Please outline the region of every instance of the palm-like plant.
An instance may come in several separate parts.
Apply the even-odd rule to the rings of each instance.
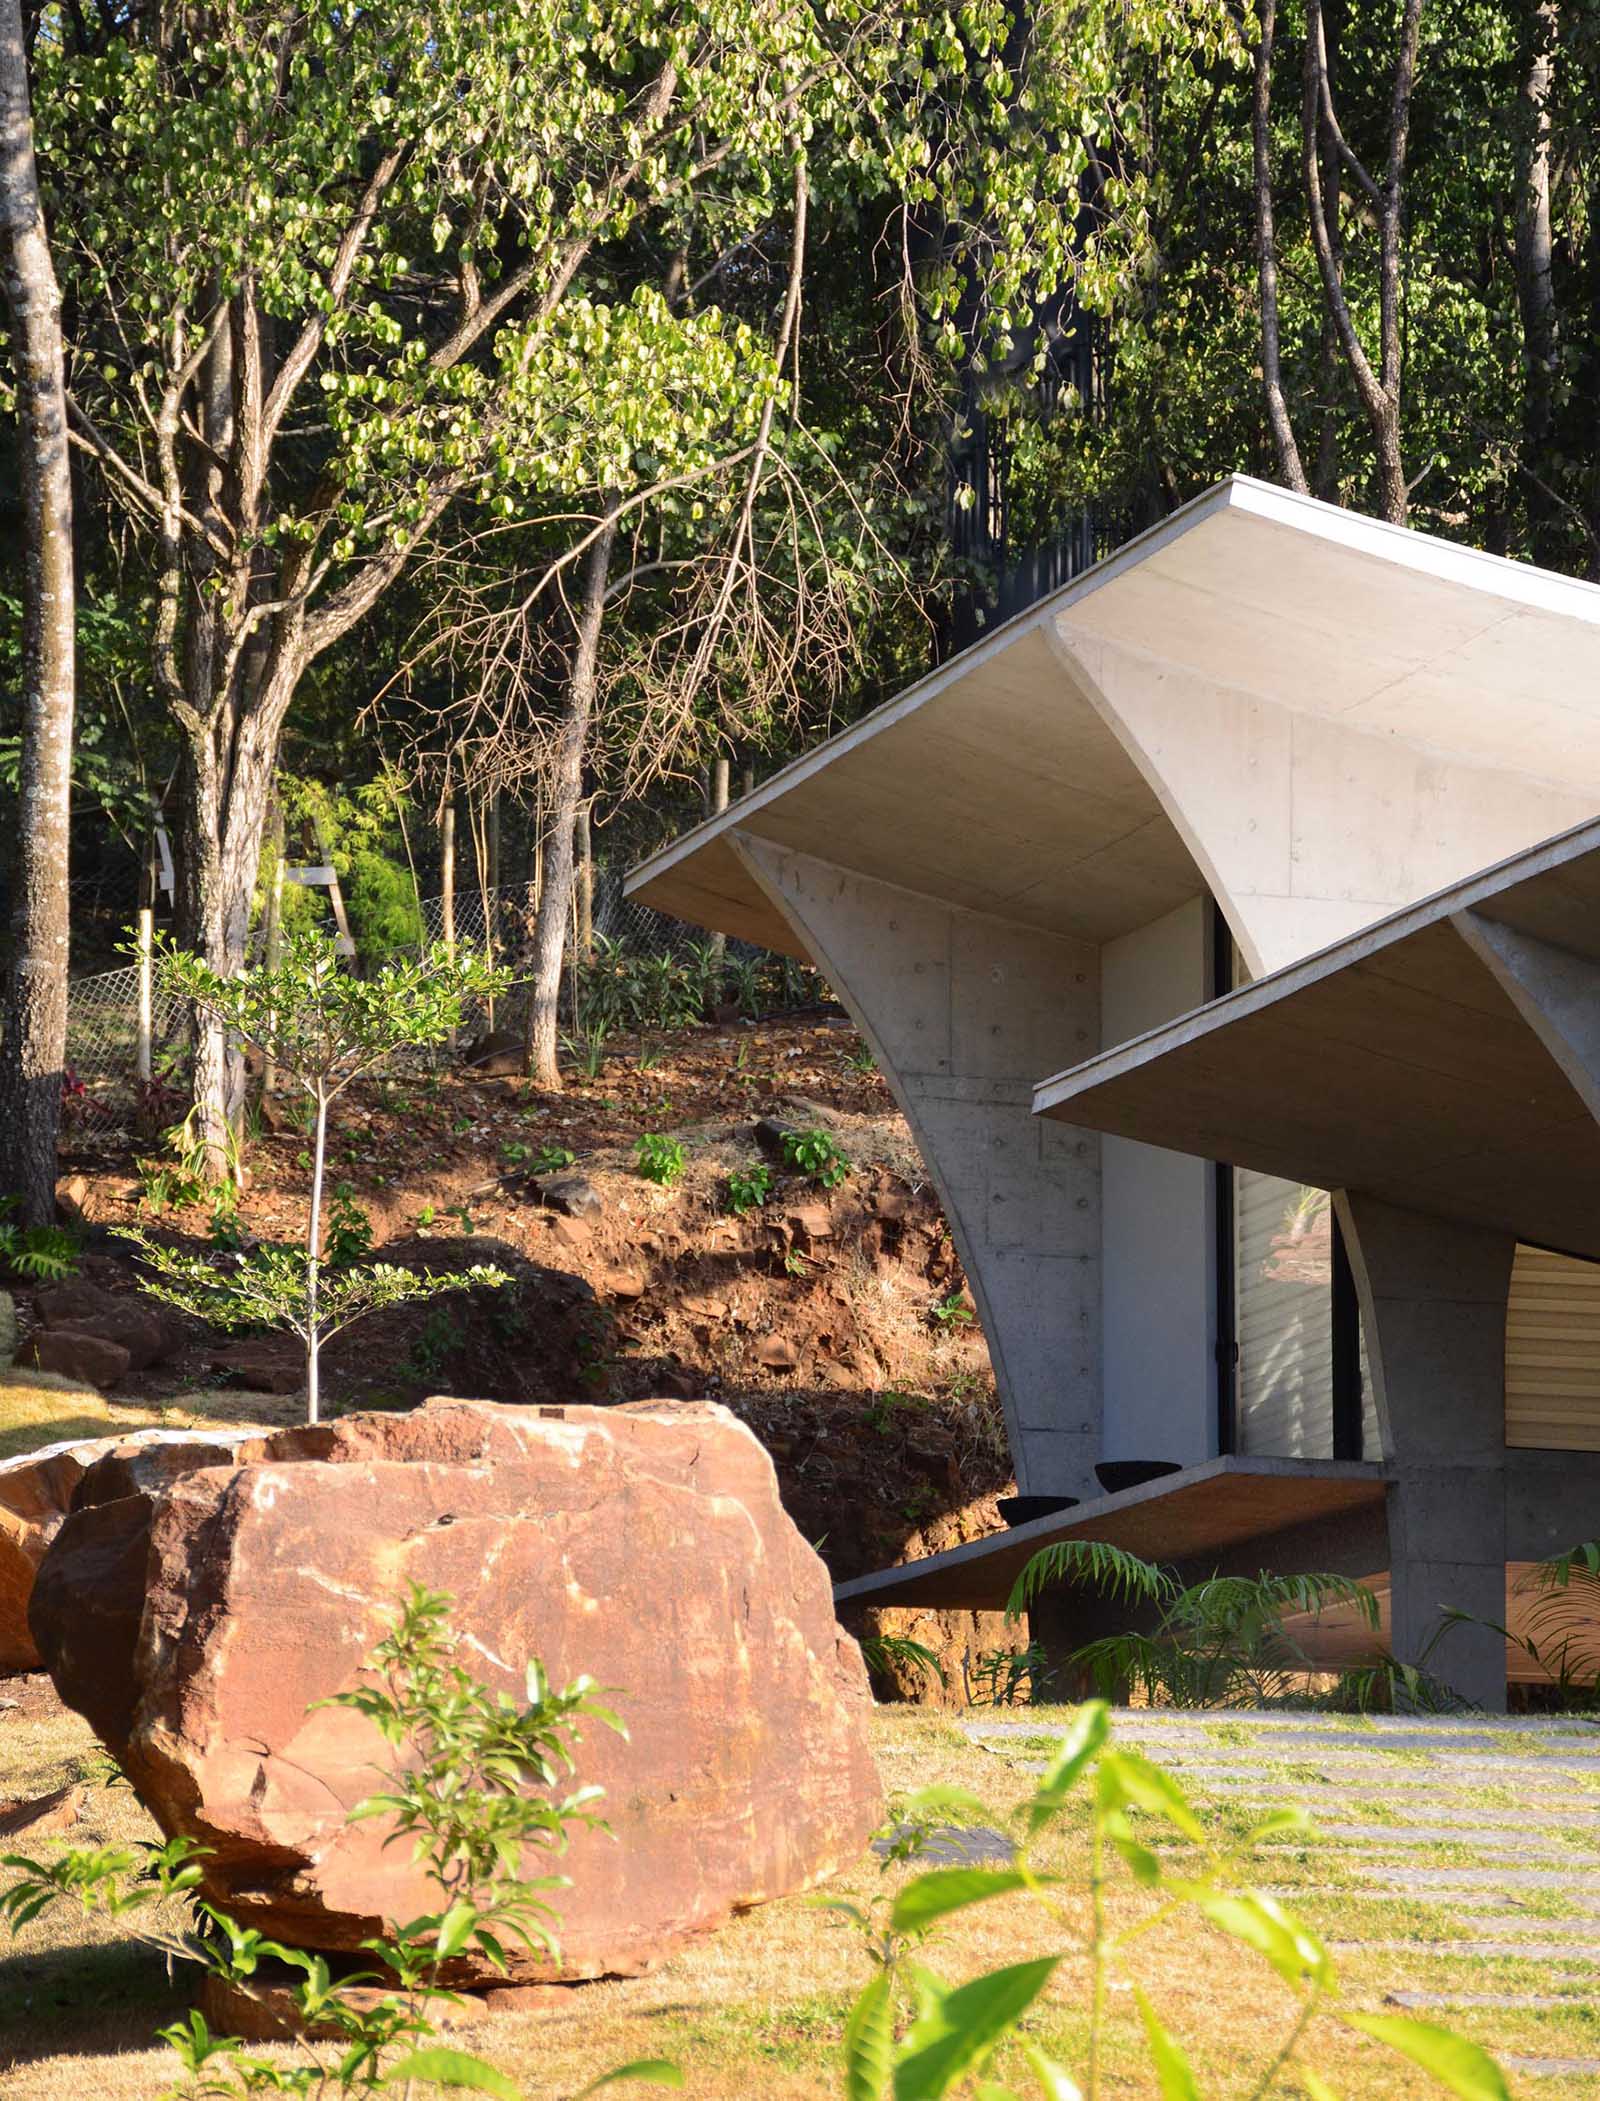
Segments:
[[[1290,1629],[1289,1621],[1340,1607],[1352,1611],[1373,1635],[1379,1626],[1379,1602],[1368,1586],[1332,1573],[1211,1577],[1184,1587],[1172,1572],[1103,1541],[1057,1541],[1030,1559],[1013,1588],[1006,1615],[1014,1620],[1045,1590],[1062,1581],[1085,1585],[1126,1603],[1154,1608],[1154,1625],[1096,1638],[1069,1655],[1065,1668],[1085,1673],[1104,1696],[1131,1695],[1154,1704],[1193,1708],[1236,1708],[1278,1703],[1298,1693],[1306,1677],[1320,1667]],[[1369,1671],[1383,1675],[1388,1665],[1375,1659]]]

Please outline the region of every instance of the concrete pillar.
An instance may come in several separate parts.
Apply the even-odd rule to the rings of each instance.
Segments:
[[[734,831],[731,844],[835,989],[869,1044],[914,1133],[941,1199],[983,1323],[1022,1493],[1093,1494],[1092,1465],[1100,1456],[1099,1137],[1031,1115],[1032,1086],[1039,1075],[1089,1054],[1099,1043],[1099,958],[1095,947],[947,905]]]
[[[1422,1665],[1469,1701],[1493,1712],[1505,1708],[1504,1635],[1507,1545],[1504,1365],[1506,1308],[1515,1243],[1511,1235],[1410,1212],[1346,1190],[1335,1197],[1352,1264],[1367,1338],[1384,1460],[1393,1478],[1388,1497],[1393,1652],[1398,1660]],[[1494,1625],[1441,1625],[1447,1607]]]

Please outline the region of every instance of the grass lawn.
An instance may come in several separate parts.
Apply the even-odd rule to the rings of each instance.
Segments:
[[[799,1897],[762,1907],[687,1949],[652,1977],[575,1989],[567,2007],[486,2018],[460,2038],[510,2072],[529,2101],[558,2101],[611,2063],[638,2056],[669,2056],[685,2069],[687,2091],[705,2101],[814,2101],[841,2094],[837,2055],[844,2013],[867,1971],[851,1931],[813,1903]],[[173,2082],[174,2063],[148,2039],[184,2002],[158,1957],[143,1952],[122,1927],[71,1919],[63,1912],[0,1948],[0,2101],[153,2101]],[[1267,1848],[1252,1880],[1276,1889],[1334,1942],[1405,1943],[1404,1953],[1350,1948],[1342,1972],[1353,1999],[1373,2009],[1398,1987],[1552,1995],[1563,2003],[1544,2012],[1442,2015],[1492,2047],[1538,2056],[1592,2056],[1600,2046],[1600,2025],[1586,2001],[1584,1972],[1519,1960],[1469,1962],[1429,1950],[1457,1932],[1450,1906],[1387,1895],[1362,1878],[1356,1850],[1298,1840]],[[1114,1992],[1105,2095],[1154,2100],[1160,2090],[1142,2049],[1130,1985],[1145,1989],[1189,2050],[1205,2101],[1247,2096],[1289,2024],[1292,1996],[1267,1970],[1209,1929],[1185,1920],[1138,1939]],[[1000,1755],[971,1743],[948,1719],[904,1709],[881,1711],[874,1723],[876,1749],[891,1796],[937,1781],[973,1789],[1002,1816],[1030,1790],[1020,1747]],[[1049,1862],[1067,1874],[1067,1929],[1050,1929],[1024,1900],[1005,1898],[959,1916],[930,1949],[929,1961],[948,1981],[1080,1941],[1087,1914],[1085,1829],[1080,1819],[1064,1830]],[[44,1791],[70,1776],[97,1779],[92,1736],[33,1680],[0,1685],[21,1703],[0,1716],[0,1798]],[[1392,2055],[1328,2023],[1311,2057],[1343,2101],[1419,2101],[1441,2090]],[[1089,1973],[1080,1955],[1068,1954],[1031,2029],[1070,2068],[1081,2064]],[[97,1785],[75,1839],[87,1843],[147,1836],[149,1825],[126,1790]],[[1554,2101],[1594,2092],[1594,2077],[1515,2078],[1512,2091]],[[1116,1929],[1148,1916],[1153,1906],[1118,1874],[1110,1909]],[[868,1899],[888,1880],[869,1859],[832,1887]],[[1239,1835],[1252,1820],[1247,1806],[1232,1802],[1215,1813],[1219,1833]]]
[[[298,1421],[304,1407],[298,1398],[266,1395],[238,1390],[206,1389],[160,1405],[109,1397],[52,1373],[14,1367],[0,1370],[0,1461],[55,1443],[102,1437],[154,1426],[175,1429]]]

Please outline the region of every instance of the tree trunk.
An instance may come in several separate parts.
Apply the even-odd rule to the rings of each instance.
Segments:
[[[575,816],[575,846],[577,870],[577,942],[579,958],[586,963],[593,959],[593,895],[594,885],[590,804],[580,800]]]
[[[181,838],[178,856],[178,920],[181,939],[221,975],[233,975],[246,960],[252,904],[275,779],[281,724],[304,666],[303,655],[282,653],[265,689],[240,710],[193,711],[181,753]],[[236,1129],[244,1098],[245,1070],[242,1054],[214,1021],[202,1016],[195,1021],[193,1093],[198,1136],[205,1142],[207,1176],[219,1182],[228,1178],[236,1158]]]
[[[616,528],[614,508],[589,552],[577,625],[576,643],[550,784],[550,823],[546,836],[542,886],[534,933],[525,1046],[525,1068],[541,1085],[555,1090],[562,1085],[557,1055],[560,976],[574,890],[574,833],[582,793],[583,765],[596,686],[605,595]]]
[[[1526,474],[1534,560],[1550,563],[1556,552],[1551,543],[1555,507],[1550,499],[1554,467],[1549,455],[1560,361],[1560,341],[1553,269],[1551,104],[1555,89],[1555,56],[1560,24],[1554,0],[1534,0],[1529,10],[1530,38],[1523,89],[1522,133],[1520,137],[1515,252],[1517,294],[1523,335],[1524,383],[1522,458]]]
[[[1307,481],[1282,384],[1278,289],[1278,269],[1274,219],[1271,116],[1271,88],[1277,0],[1258,0],[1258,33],[1253,96],[1253,156],[1263,389],[1268,426],[1273,443],[1279,477],[1290,489],[1307,493]]]
[[[726,756],[719,756],[713,762],[711,778],[711,816],[718,816],[727,811],[730,798],[730,764]],[[713,1007],[721,1004],[725,985],[726,953],[726,936],[722,931],[712,932],[709,944],[713,959],[714,976],[710,982],[710,1000]]]
[[[0,0],[0,260],[10,312],[18,401],[24,616],[19,804],[14,859],[12,934],[2,1018],[6,1092],[4,1175],[28,1225],[48,1225],[54,1220],[57,1135],[66,1043],[69,930],[68,885],[70,793],[75,674],[72,515],[60,302],[39,196],[20,0]]]

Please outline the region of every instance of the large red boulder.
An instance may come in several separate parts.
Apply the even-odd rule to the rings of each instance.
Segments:
[[[522,1979],[637,1973],[739,1908],[813,1884],[856,1858],[882,1809],[865,1733],[870,1699],[857,1645],[836,1625],[826,1570],[782,1509],[767,1453],[725,1409],[706,1403],[528,1409],[435,1400],[410,1416],[368,1415],[272,1436],[231,1464],[207,1466],[151,1491],[102,1470],[56,1538],[33,1593],[34,1634],[62,1696],[91,1720],[165,1830],[211,1846],[204,1894],[239,1919],[291,1944],[336,1953],[437,1903],[402,1843],[385,1847],[382,1821],[347,1821],[393,1755],[359,1714],[315,1704],[356,1683],[408,1583],[450,1593],[467,1660],[488,1683],[521,1694],[527,1662],[539,1657],[557,1683],[590,1673],[628,1724],[627,1741],[595,1727],[579,1750],[579,1781],[601,1785],[613,1837],[581,1832],[560,1867],[574,1886],[559,1893],[561,1966],[521,1953],[513,1974]]]

